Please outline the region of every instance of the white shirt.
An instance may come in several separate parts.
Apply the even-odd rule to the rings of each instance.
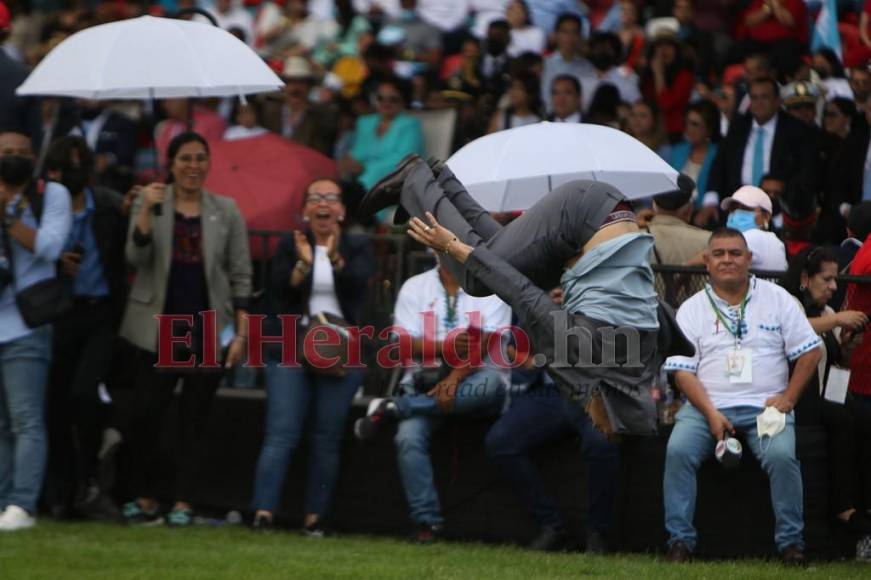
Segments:
[[[788,267],[786,256],[785,244],[773,233],[768,231],[757,229],[742,232],[747,243],[748,248],[752,253],[752,261],[751,268],[755,270],[772,271],[786,271]]]
[[[474,297],[467,294],[461,289],[458,290],[454,311],[456,315],[454,322],[447,319],[447,296],[436,267],[408,279],[402,286],[397,297],[394,314],[394,326],[403,328],[414,338],[425,337],[424,313],[433,313],[435,318],[432,324],[435,331],[434,341],[443,341],[450,331],[455,328],[467,328],[470,324],[469,313],[480,313],[480,328],[485,332],[493,332],[511,323],[511,311],[508,305],[496,296]],[[483,361],[485,367],[499,372],[507,386],[510,375],[510,370],[496,365],[486,356]],[[402,381],[409,381],[418,365],[411,364],[405,374]]]
[[[822,342],[812,328],[799,304],[787,291],[775,284],[752,277],[745,311],[741,345],[743,351],[752,353],[752,381],[748,383],[731,383],[726,370],[727,354],[735,348],[736,339],[718,318],[709,300],[709,294],[733,330],[737,330],[739,306],[730,306],[713,291],[709,284],[682,304],[677,314],[677,322],[686,337],[695,345],[695,357],[669,357],[663,367],[667,372],[686,371],[696,375],[716,408],[721,409],[740,406],[764,407],[765,400],[782,393],[787,387],[789,374],[788,363],[820,346]]]
[[[313,263],[313,277],[309,305],[309,313],[314,314],[322,312],[330,313],[342,318],[343,314],[335,292],[335,287],[332,267],[325,246],[316,245]]]
[[[511,39],[508,49],[509,56],[516,57],[526,52],[530,52],[538,54],[542,54],[546,45],[546,35],[542,29],[534,26],[528,26],[521,29],[512,29],[510,33]]]
[[[466,24],[469,14],[469,0],[418,0],[416,8],[416,11],[421,18],[428,23],[434,26],[443,32],[450,32],[455,30]]]
[[[741,176],[742,185],[755,185],[752,180],[753,159],[757,135],[757,130],[760,126],[754,118],[752,124],[751,131],[745,146]],[[765,140],[763,147],[764,152],[763,159],[763,175],[769,172],[770,165],[771,153],[778,116],[777,114],[762,126]]]
[[[353,0],[352,4],[355,13],[368,17],[370,10],[374,7],[378,6],[388,18],[395,18],[399,14],[401,9],[399,0]]]
[[[559,116],[554,115],[552,122],[561,123],[578,123],[582,122],[582,117],[580,112],[575,112],[563,118],[557,117]]]
[[[228,31],[233,28],[237,28],[241,30],[245,37],[245,41],[249,46],[253,46],[254,42],[254,19],[247,9],[242,6],[240,2],[235,2],[230,10],[225,13],[218,11],[214,5],[211,5],[205,10],[214,17],[219,27]],[[195,15],[192,20],[209,24],[209,20],[205,17],[201,15]]]
[[[583,110],[587,112],[600,83],[610,83],[618,89],[621,100],[631,105],[642,99],[639,88],[639,79],[636,73],[629,68],[620,66],[611,68],[603,74],[596,71],[593,76],[579,77],[582,87]]]
[[[269,131],[263,127],[257,126],[251,128],[247,128],[241,125],[235,125],[228,128],[223,135],[223,140],[228,141],[232,141],[254,137],[255,137],[269,133]]]

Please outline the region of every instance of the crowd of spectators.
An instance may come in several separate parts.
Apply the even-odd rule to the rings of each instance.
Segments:
[[[710,231],[723,224],[744,234],[755,271],[792,272],[785,285],[800,301],[829,354],[810,390],[819,400],[829,368],[843,357],[834,330],[859,331],[867,322],[871,287],[832,288],[833,275],[871,275],[867,240],[871,231],[871,6],[854,1],[837,4],[841,46],[810,48],[819,7],[799,0],[679,0],[655,2],[624,0],[221,0],[200,4],[191,0],[69,2],[10,0],[0,4],[0,155],[11,157],[0,176],[8,237],[2,245],[35,282],[53,277],[52,267],[74,279],[75,306],[51,332],[26,327],[8,286],[0,303],[0,365],[5,392],[0,427],[16,436],[0,446],[0,500],[0,529],[32,526],[47,456],[49,467],[43,502],[59,518],[73,511],[111,512],[99,489],[108,485],[99,467],[125,434],[136,451],[135,499],[122,507],[128,521],[162,520],[154,488],[160,461],[153,446],[179,377],[184,384],[181,461],[167,519],[177,526],[191,523],[198,445],[220,374],[155,374],[156,314],[195,314],[217,303],[220,329],[236,322],[226,362],[236,362],[249,332],[245,317],[252,292],[246,228],[235,205],[203,190],[211,143],[275,133],[336,160],[337,178],[308,183],[302,213],[308,232],[285,237],[273,264],[272,291],[283,314],[327,311],[354,323],[360,315],[362,292],[376,267],[362,232],[389,228],[389,212],[361,224],[354,218],[359,199],[407,155],[428,153],[419,111],[455,110],[451,151],[483,135],[542,121],[601,124],[627,132],[695,182],[695,190],[639,202],[639,224],[656,236],[652,262],[662,265],[703,265]],[[145,14],[167,15],[195,6],[256,51],[286,83],[282,92],[249,99],[167,100],[151,103],[19,98],[13,92],[54,45],[83,28]],[[271,523],[288,465],[303,434],[303,418],[313,414],[312,455],[306,503],[305,529],[320,535],[335,481],[342,427],[360,377],[316,378],[301,370],[281,368],[267,363],[268,415],[252,507],[262,528]],[[614,448],[570,409],[535,409],[543,402],[521,401],[486,441],[491,455],[510,476],[522,497],[540,484],[534,473],[524,475],[526,447],[511,448],[500,431],[551,412],[560,418],[553,432],[582,432],[594,471],[611,473]],[[424,451],[434,425],[408,381],[397,445],[412,514],[432,532],[443,522]],[[104,381],[117,334],[136,347],[135,414],[106,417]],[[849,389],[860,410],[871,409],[870,338],[857,334]],[[869,438],[840,408],[820,401],[801,420],[825,424],[840,441]],[[457,282],[438,269],[416,279],[414,318],[430,294],[463,295]],[[835,515],[853,531],[865,531],[854,512],[871,500],[857,484],[837,497]],[[546,498],[524,498],[542,528],[554,528],[560,517]],[[48,381],[48,439],[42,417],[43,395],[14,393],[22,377],[39,382]],[[839,448],[832,470],[855,482],[861,477],[850,468],[853,451]],[[690,297],[678,277],[659,284],[671,303]],[[485,369],[456,381],[502,383]],[[159,227],[152,210],[175,215],[174,229]],[[154,183],[154,164],[171,177],[169,186]],[[28,179],[34,166],[41,167],[45,182]],[[21,205],[38,188],[45,201]],[[605,497],[614,477],[599,479]]]

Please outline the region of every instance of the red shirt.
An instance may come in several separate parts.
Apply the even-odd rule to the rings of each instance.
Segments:
[[[862,342],[855,350],[850,363],[851,374],[849,385],[849,392],[871,397],[871,329],[867,329]],[[847,293],[846,304],[848,309],[871,314],[871,284],[851,284]],[[850,269],[850,276],[871,276],[871,235],[869,235],[863,246],[855,256]]]
[[[670,136],[682,134],[684,130],[685,117],[686,111],[694,86],[694,77],[689,70],[684,69],[679,71],[672,82],[659,93],[655,93],[655,83],[651,77],[641,88],[645,98],[655,101],[660,111],[666,131]]]
[[[747,37],[761,43],[771,43],[786,39],[794,39],[803,43],[807,42],[809,31],[809,27],[805,4],[803,0],[780,0],[781,4],[789,11],[794,21],[793,27],[787,27],[783,25],[772,15],[756,26],[746,28]],[[763,4],[763,0],[753,0],[749,6],[742,15],[742,23],[748,14],[759,10]]]

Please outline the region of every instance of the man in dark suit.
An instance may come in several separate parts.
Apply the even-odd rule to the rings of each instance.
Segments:
[[[582,122],[581,108],[582,104],[582,90],[581,85],[577,78],[568,74],[562,74],[555,77],[551,85],[551,100],[553,112],[547,116],[547,121],[566,123],[578,123]]]
[[[95,176],[98,184],[118,191],[127,191],[132,187],[134,179],[133,173],[137,146],[137,128],[135,122],[122,113],[115,111],[96,101],[81,101],[80,106],[80,126],[73,129],[70,134],[82,136],[94,154]]]
[[[18,97],[14,91],[23,83],[29,73],[25,66],[13,60],[5,51],[0,48],[0,127],[16,128],[29,135],[33,141],[38,143],[40,119],[39,104],[36,99]],[[5,5],[0,0],[0,46],[6,41],[11,31],[11,16]]]
[[[801,200],[815,198],[819,187],[818,157],[815,146],[816,140],[812,130],[800,121],[780,110],[779,87],[774,79],[767,77],[754,80],[749,86],[750,108],[748,114],[734,119],[713,163],[705,196],[705,211],[716,216],[716,204],[743,185],[760,185],[763,176],[768,174],[782,177],[787,182],[783,201],[800,205]]]
[[[869,142],[871,142],[871,94],[868,94],[863,105],[864,114],[856,118],[852,124],[851,129],[835,159],[836,166],[833,172],[832,195],[832,203],[836,206],[838,215],[843,219],[838,222],[843,234],[844,224],[842,220],[846,219],[852,206],[864,201],[871,201],[871,159],[869,159]]]
[[[283,99],[268,100],[264,103],[263,116],[264,126],[271,131],[305,146],[316,150],[329,157],[333,157],[338,130],[338,113],[310,102],[309,96],[312,86],[313,72],[307,60],[303,57],[291,56],[285,62],[282,77],[285,83]]]

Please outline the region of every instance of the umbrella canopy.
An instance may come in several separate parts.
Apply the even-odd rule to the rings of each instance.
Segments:
[[[273,71],[244,43],[228,32],[209,24],[182,20],[143,16],[84,29],[64,40],[43,59],[17,91],[19,95],[67,96],[94,100],[233,96],[279,90],[284,84]]]
[[[546,193],[569,181],[584,179],[606,182],[616,187],[629,199],[636,199],[676,190],[679,173],[641,142],[621,131],[598,125],[544,122],[498,132],[480,138],[466,145],[448,159],[447,164],[475,199],[488,211],[515,211],[527,209]]]
[[[267,134],[256,137],[231,141],[214,142],[210,144],[211,169],[205,185],[209,191],[231,197],[236,201],[249,229],[289,231],[301,227],[301,209],[305,188],[313,179],[325,177],[336,178],[335,162],[318,152],[284,139],[274,134]],[[261,242],[253,237],[251,249],[253,258],[258,259],[270,257],[278,240],[273,239],[266,256]]]

